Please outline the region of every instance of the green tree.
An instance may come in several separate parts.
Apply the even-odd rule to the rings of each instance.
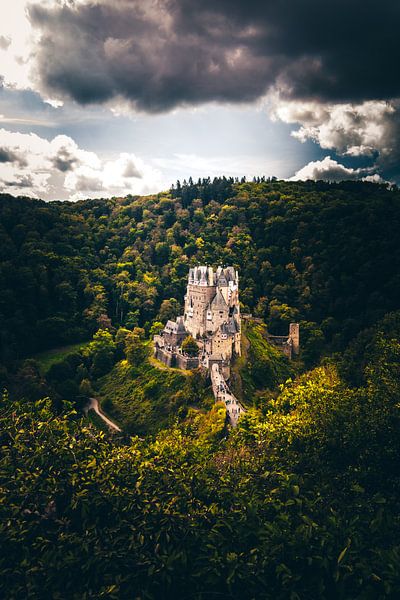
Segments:
[[[190,356],[197,356],[199,352],[199,348],[196,342],[192,336],[190,335],[189,335],[183,340],[182,345],[182,351]]]
[[[166,299],[162,301],[157,317],[157,320],[165,324],[167,320],[172,320],[179,316],[180,310],[180,305],[176,298],[169,298],[171,299]]]
[[[152,337],[157,334],[158,334],[163,330],[164,326],[164,325],[162,322],[158,321],[154,321],[151,326],[149,331],[150,337]]]
[[[125,351],[126,357],[129,363],[133,366],[137,366],[145,359],[147,355],[147,351],[140,332],[140,328],[136,328],[125,338]]]
[[[114,363],[115,353],[117,347],[112,335],[108,330],[103,330],[99,329],[93,337],[93,339],[83,350],[83,355],[87,357],[91,362],[91,369],[92,375],[96,378],[101,376],[108,372],[112,367]]]

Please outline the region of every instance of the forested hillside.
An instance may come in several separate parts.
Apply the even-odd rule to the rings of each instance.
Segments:
[[[400,294],[400,252],[397,240],[400,229],[400,193],[375,184],[356,182],[333,184],[318,182],[236,182],[224,178],[176,187],[168,192],[152,196],[51,204],[24,198],[0,197],[0,279],[2,292],[0,300],[1,360],[6,363],[44,349],[89,338],[97,329],[108,325],[149,328],[155,319],[162,321],[178,312],[183,295],[189,265],[202,263],[235,265],[240,271],[241,299],[244,309],[264,318],[273,333],[285,333],[290,320],[302,321],[303,356],[309,365],[316,362],[321,352],[340,350],[361,330],[372,325],[387,312],[397,308]]]
[[[237,181],[224,178],[179,184],[161,195],[51,204],[26,198],[0,197],[0,317],[2,386],[7,388],[0,405],[0,548],[0,597],[8,600],[31,599],[202,600],[217,598],[240,600],[351,600],[394,599],[400,596],[400,411],[400,191],[381,185],[358,182],[331,184],[321,182]],[[205,372],[172,370],[152,357],[149,339],[167,319],[180,313],[189,266],[200,264],[230,264],[239,269],[242,310],[255,316],[242,321],[242,356],[233,363],[230,386],[247,410],[235,430],[227,426],[225,406],[214,402]],[[266,331],[283,335],[292,320],[300,321],[301,355],[292,362],[268,343]],[[99,399],[103,409],[123,430],[111,432],[92,410],[86,419],[83,410],[89,399]]]
[[[0,556],[0,594],[4,599],[49,598],[181,599],[228,598],[237,600],[340,599],[398,598],[400,593],[399,448],[400,317],[392,315],[390,336],[380,327],[370,336],[365,385],[350,389],[339,377],[334,366],[320,367],[285,385],[278,396],[263,404],[262,410],[250,409],[227,438],[224,406],[215,405],[207,414],[191,409],[179,421],[153,439],[130,438],[124,443],[94,431],[67,405],[56,415],[50,402],[3,399],[0,412],[1,430],[0,544],[5,551]]]

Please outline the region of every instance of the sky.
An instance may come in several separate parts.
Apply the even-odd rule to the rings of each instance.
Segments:
[[[79,199],[153,193],[170,187],[176,180],[212,176],[273,176],[283,179],[369,180],[400,183],[400,43],[400,2],[392,0],[216,0],[0,0],[0,191],[52,200]]]

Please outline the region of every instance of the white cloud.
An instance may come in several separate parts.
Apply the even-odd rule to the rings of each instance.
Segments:
[[[23,134],[0,129],[0,191],[15,194],[22,194],[53,199],[67,197],[73,200],[90,197],[105,197],[113,195],[125,195],[129,193],[142,194],[158,191],[162,186],[163,181],[160,172],[144,162],[133,154],[124,153],[112,160],[101,159],[96,153],[81,149],[72,138],[64,135],[57,136],[50,141],[33,134]]]
[[[33,0],[1,0],[0,5],[0,78],[7,87],[21,90],[30,89],[37,90],[37,86],[32,77],[32,67],[35,62],[35,50],[41,34],[32,27],[28,14],[28,9]],[[68,4],[68,0],[41,0],[41,6],[50,8],[59,5]],[[63,102],[59,99],[53,98],[44,98],[44,102],[56,107],[62,106]]]
[[[361,168],[355,169],[345,166],[328,156],[322,160],[312,161],[296,172],[294,176],[289,179],[292,181],[301,180],[305,181],[310,179],[313,180],[323,180],[332,181],[355,180],[362,179],[368,181],[379,182],[383,181],[379,175],[375,173],[371,173],[371,168]]]
[[[0,77],[4,78],[4,83],[9,86],[21,89],[29,88],[31,84],[29,73],[30,68],[29,64],[29,60],[33,42],[33,34],[31,26],[26,13],[27,0],[13,0],[7,2],[3,0],[0,4],[0,35],[11,42],[7,45],[3,45],[0,49]]]
[[[391,185],[395,184],[394,183],[393,181],[391,182],[388,181],[382,178],[379,174],[375,173],[374,174],[368,175],[362,178],[363,181],[365,181],[373,183],[385,183]]]
[[[295,101],[281,101],[279,96],[272,97],[271,117],[276,120],[280,120],[286,123],[298,123],[302,126],[297,130],[293,131],[292,135],[300,141],[312,140],[320,145],[324,149],[335,150],[338,154],[350,156],[372,156],[376,154],[387,157],[393,150],[393,119],[396,109],[392,104],[382,101],[366,101],[360,104],[341,103],[337,104]]]
[[[123,153],[115,160],[108,160],[96,166],[86,163],[82,163],[67,174],[64,184],[66,189],[70,191],[72,199],[80,199],[88,197],[101,197],[113,195],[125,195],[129,193],[142,194],[151,193],[159,190],[162,186],[162,180],[161,173],[133,154]]]

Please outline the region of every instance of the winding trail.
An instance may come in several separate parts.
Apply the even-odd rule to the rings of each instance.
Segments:
[[[106,423],[108,427],[116,431],[121,432],[122,430],[103,413],[100,408],[99,403],[97,398],[90,397],[89,401],[84,410],[86,416],[91,409]]]

